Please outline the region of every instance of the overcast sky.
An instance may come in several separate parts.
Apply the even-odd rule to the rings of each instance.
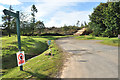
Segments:
[[[16,11],[21,11],[25,13],[30,14],[31,10],[32,3],[33,5],[34,3],[37,9],[38,9],[38,13],[36,13],[36,21],[40,20],[43,21],[46,27],[53,27],[51,26],[60,27],[65,25],[63,24],[70,25],[75,25],[79,19],[80,23],[83,23],[84,21],[89,22],[89,18],[88,14],[89,15],[93,12],[93,8],[94,8],[102,2],[103,3],[107,2],[107,0],[0,0],[0,25],[2,22],[1,17],[3,14],[2,10],[4,9],[8,9],[10,4],[11,6],[12,4],[13,9]]]

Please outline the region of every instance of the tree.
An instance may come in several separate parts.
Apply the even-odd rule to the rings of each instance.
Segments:
[[[103,14],[105,15],[105,19],[103,21],[104,25],[105,23],[106,28],[103,34],[105,36],[111,37],[115,36],[119,36],[117,35],[120,34],[120,1],[118,2],[111,2],[113,3],[109,2],[108,3],[108,7],[103,10],[105,12]]]
[[[5,26],[9,36],[10,38],[11,36],[12,29],[16,26],[12,26],[15,25],[15,18],[11,16],[7,15],[3,15],[2,18],[3,23],[4,21],[3,25]],[[13,11],[12,6],[10,4],[9,10],[12,11]]]
[[[97,36],[101,36],[104,31],[105,31],[106,27],[104,23],[103,22],[105,18],[105,15],[103,15],[104,11],[104,9],[109,5],[106,3],[100,3],[95,9],[94,7],[94,12],[90,15],[89,15],[91,22],[89,25],[92,30],[93,30],[93,34]]]
[[[34,29],[35,25],[34,27],[35,19],[35,13],[39,12],[38,11],[35,5],[33,4],[31,8],[32,13],[31,14],[33,18],[33,21],[32,19],[33,25],[32,23],[33,27],[32,30],[33,30],[32,34],[34,34]]]
[[[76,24],[78,27],[79,25],[80,21],[78,20]]]
[[[120,1],[118,2],[112,2],[104,3],[100,3],[100,5],[98,5],[95,9],[94,7],[94,12],[89,16],[92,23],[89,24],[91,25],[89,25],[93,31],[93,34],[101,36],[111,37],[118,36],[119,33],[120,35],[120,26],[119,28],[120,22]]]
[[[84,24],[86,27],[87,24],[84,20]]]
[[[30,14],[34,17],[32,18],[35,18],[35,13],[39,12],[38,11],[35,5],[33,4],[31,8],[32,13]]]
[[[69,28],[66,24],[61,28],[65,35],[66,33],[67,35],[67,31],[69,30]]]
[[[81,25],[82,28],[84,26],[82,22]]]
[[[94,22],[90,22],[88,23],[89,27],[88,28],[93,31],[92,35],[96,36],[100,36],[101,34],[101,30],[102,32],[101,28],[101,24],[97,24]],[[94,27],[94,28],[93,29],[93,27]]]
[[[40,35],[43,30],[44,30],[45,26],[43,22],[44,21],[38,21],[35,23],[36,29],[36,31],[40,32],[38,34]]]
[[[22,12],[20,12],[20,22],[21,34],[26,35],[28,31],[27,31],[28,29],[30,33],[31,30],[29,30],[30,26],[28,25],[29,23],[29,19],[27,19],[29,16],[30,15]]]

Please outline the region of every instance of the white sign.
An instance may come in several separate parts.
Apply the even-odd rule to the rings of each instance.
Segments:
[[[25,58],[24,51],[21,51],[17,53],[17,58],[18,66],[20,66],[24,64],[25,64]]]

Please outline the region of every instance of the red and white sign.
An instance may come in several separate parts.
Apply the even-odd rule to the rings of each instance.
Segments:
[[[18,66],[20,66],[24,64],[25,64],[25,58],[24,51],[21,51],[17,53],[17,58]]]

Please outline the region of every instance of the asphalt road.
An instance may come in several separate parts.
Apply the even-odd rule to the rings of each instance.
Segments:
[[[77,40],[73,38],[64,38],[56,40],[56,43],[64,50],[70,54],[70,57],[67,58],[64,64],[63,70],[62,70],[60,78],[118,78],[118,47],[116,47],[105,45],[98,43],[100,40]]]

